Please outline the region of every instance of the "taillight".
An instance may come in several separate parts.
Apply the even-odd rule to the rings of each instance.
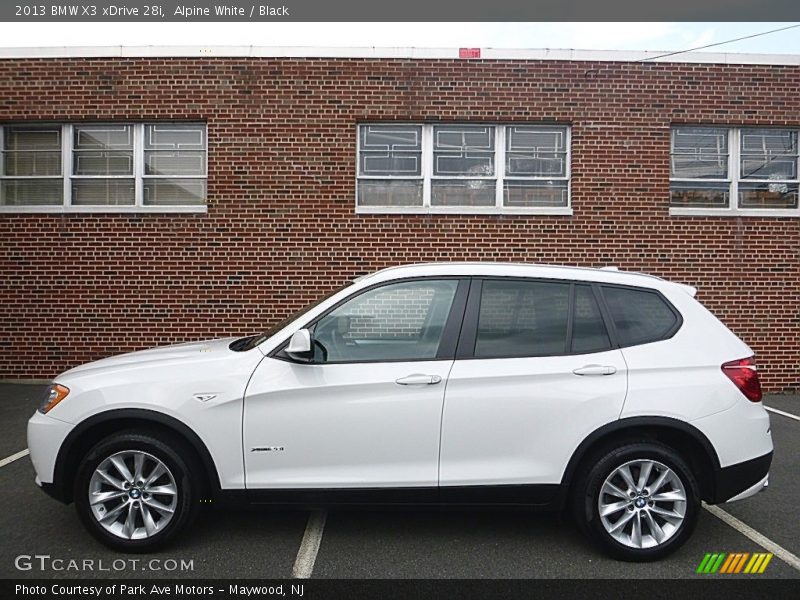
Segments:
[[[721,368],[723,372],[739,389],[751,402],[760,402],[762,398],[762,392],[755,360],[753,356],[724,363]]]

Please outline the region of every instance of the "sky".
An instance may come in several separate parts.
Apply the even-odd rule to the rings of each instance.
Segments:
[[[225,23],[70,23],[24,23],[6,24],[0,40],[0,46],[108,46],[189,45],[336,46],[529,48],[670,51],[683,50],[784,27],[793,23],[760,22],[756,23],[574,23]],[[707,51],[781,54],[800,54],[800,28],[715,47]]]

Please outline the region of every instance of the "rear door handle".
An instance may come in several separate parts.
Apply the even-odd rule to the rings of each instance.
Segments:
[[[416,374],[413,374],[397,379],[396,383],[400,385],[431,385],[440,383],[443,379],[437,375]]]
[[[582,376],[598,376],[611,375],[616,373],[616,368],[612,366],[592,365],[586,365],[586,366],[572,370],[574,374]]]

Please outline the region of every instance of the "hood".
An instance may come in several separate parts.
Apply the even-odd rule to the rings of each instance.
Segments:
[[[216,339],[184,343],[128,353],[107,358],[84,364],[64,372],[57,380],[62,377],[78,375],[106,374],[123,369],[154,367],[170,367],[192,362],[204,362],[217,359],[224,355],[234,353],[227,346],[238,337]]]

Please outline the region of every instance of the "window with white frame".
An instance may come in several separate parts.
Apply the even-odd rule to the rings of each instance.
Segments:
[[[569,212],[569,129],[566,125],[429,124],[360,124],[358,128],[357,207],[358,212]]]
[[[681,213],[717,211],[721,214],[789,214],[800,213],[798,206],[798,171],[800,164],[798,149],[798,128],[736,128],[689,126],[674,126],[671,133],[671,211]]]
[[[0,127],[0,210],[5,212],[30,210],[63,212],[74,211],[160,211],[204,209],[206,203],[207,161],[207,139],[205,123],[159,123],[11,124]]]

